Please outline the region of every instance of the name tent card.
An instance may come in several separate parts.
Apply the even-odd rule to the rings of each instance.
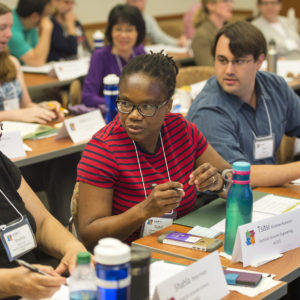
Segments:
[[[206,256],[170,278],[157,285],[154,293],[153,300],[182,299],[188,300],[201,299],[208,299],[212,300],[217,299],[221,299],[229,293],[217,250],[211,254]]]
[[[100,110],[94,110],[94,111],[64,120],[63,124],[58,133],[56,139],[64,138],[69,136],[75,144],[82,141],[88,140],[100,129],[106,125],[101,113]]]
[[[13,158],[17,158],[26,157],[25,148],[24,150],[23,140],[21,135],[19,131],[11,131],[7,132],[3,132],[2,136],[0,140],[0,151],[1,151],[8,157],[12,159]]]
[[[238,228],[232,256],[232,261],[242,261],[244,267],[266,261],[270,260],[270,258],[278,256],[282,253],[296,248],[300,246],[300,209],[294,209],[294,210],[259,221],[243,225]]]

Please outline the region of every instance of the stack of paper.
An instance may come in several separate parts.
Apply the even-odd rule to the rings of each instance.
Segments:
[[[295,199],[286,197],[276,196],[278,195],[269,194],[254,202],[253,209],[252,222],[258,221],[276,215],[295,209],[300,208],[300,200]],[[225,219],[224,219],[210,228],[220,231],[225,232]]]

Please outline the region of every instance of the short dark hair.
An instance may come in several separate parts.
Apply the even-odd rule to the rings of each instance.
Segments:
[[[254,60],[256,61],[262,53],[266,56],[267,52],[267,45],[266,40],[264,36],[260,30],[256,27],[248,22],[244,21],[236,21],[238,22],[228,24],[221,28],[218,32],[216,36],[212,45],[211,52],[213,57],[215,57],[216,47],[219,39],[223,34],[230,40],[229,45],[230,50],[235,57],[242,57],[246,55],[253,55]]]
[[[163,90],[165,91],[167,99],[170,99],[173,95],[175,90],[176,82],[176,77],[178,73],[178,69],[173,59],[167,55],[165,55],[161,52],[159,53],[153,53],[140,55],[132,59],[128,63],[124,68],[121,74],[120,81],[120,85],[127,76],[136,73],[141,72],[155,79],[163,86]]]
[[[263,0],[257,0],[257,4],[260,5],[261,5],[262,1]],[[283,1],[281,0],[277,0],[278,3],[281,3]]]
[[[40,15],[42,14],[46,6],[49,2],[51,0],[19,0],[18,3],[16,10],[18,15],[21,17],[25,18],[30,16],[34,13],[38,13]]]
[[[108,19],[108,23],[105,34],[107,41],[111,44],[113,43],[112,38],[112,30],[113,26],[119,23],[127,23],[135,27],[138,33],[137,41],[136,42],[135,46],[136,46],[143,42],[143,41],[145,37],[145,23],[142,15],[138,8],[125,4],[120,4],[118,5],[117,5],[110,11]]]

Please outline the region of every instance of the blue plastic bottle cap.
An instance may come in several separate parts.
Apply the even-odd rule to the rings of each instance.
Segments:
[[[103,80],[103,83],[106,85],[118,85],[119,81],[119,77],[115,74],[110,74],[106,76],[105,76]]]
[[[122,243],[120,240],[113,238],[104,238],[99,241],[97,246],[94,249],[94,254],[96,262],[100,264],[109,265],[117,265],[126,263],[130,261],[131,254],[130,251],[130,247],[126,244]]]
[[[250,169],[250,165],[251,167],[250,163],[242,161],[237,161],[239,162],[234,162],[232,166],[233,170],[240,171],[249,171]]]

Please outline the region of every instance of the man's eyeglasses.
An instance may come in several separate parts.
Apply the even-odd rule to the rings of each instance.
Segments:
[[[0,123],[0,139],[2,137],[3,125],[3,123]]]
[[[220,56],[222,57],[217,56],[215,59],[220,65],[225,66],[226,66],[231,62],[233,66],[236,66],[241,67],[254,60],[253,58],[247,58],[249,59],[243,58],[238,58],[231,60],[229,60],[225,57]]]
[[[128,114],[130,114],[136,107],[138,111],[143,117],[150,117],[154,116],[159,108],[167,104],[169,100],[165,100],[165,101],[159,104],[149,104],[145,103],[136,105],[128,101],[124,100],[117,100],[116,103],[117,110],[121,113]]]

